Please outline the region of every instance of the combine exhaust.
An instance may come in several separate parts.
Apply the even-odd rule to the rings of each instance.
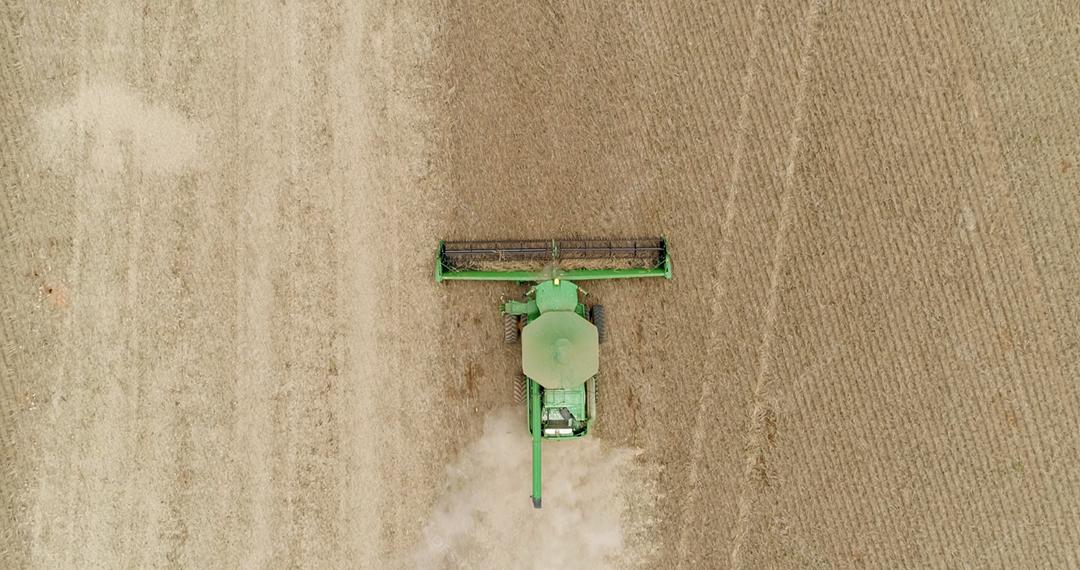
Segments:
[[[436,281],[451,280],[483,280],[537,282],[558,277],[574,281],[619,278],[660,277],[671,278],[671,264],[665,238],[594,240],[585,239],[502,241],[458,241],[440,242],[437,256],[435,275]]]

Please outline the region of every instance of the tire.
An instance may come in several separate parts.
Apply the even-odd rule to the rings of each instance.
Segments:
[[[606,327],[604,307],[601,305],[593,305],[590,312],[592,323],[596,326],[598,334],[598,339],[599,343],[604,343],[606,338]]]
[[[518,320],[516,315],[507,314],[503,314],[503,319],[504,341],[507,344],[512,344],[516,342],[518,338]]]
[[[514,388],[514,392],[513,396],[515,405],[522,405],[526,402],[527,396],[527,383],[526,378],[522,373],[515,376]]]

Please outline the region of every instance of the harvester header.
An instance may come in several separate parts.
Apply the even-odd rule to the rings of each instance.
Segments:
[[[596,240],[460,241],[440,241],[435,271],[435,281],[460,280],[538,282],[558,278],[574,281],[627,278],[662,277],[670,279],[672,270],[665,238],[645,238],[641,239]],[[525,265],[541,265],[538,270],[521,269]]]
[[[655,277],[672,278],[672,265],[665,238],[603,240],[439,241],[435,269],[435,281],[508,281],[531,286],[520,300],[505,300],[499,304],[504,342],[521,343],[522,367],[514,382],[515,401],[526,406],[533,453],[532,504],[538,509],[541,505],[541,440],[567,440],[586,436],[597,415],[597,402],[600,346],[606,337],[605,312],[602,304],[585,302],[586,292],[574,283],[587,280]]]

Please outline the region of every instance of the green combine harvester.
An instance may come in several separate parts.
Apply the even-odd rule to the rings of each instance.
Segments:
[[[533,455],[532,503],[535,508],[541,507],[541,439],[567,439],[585,436],[596,417],[596,385],[599,366],[599,346],[606,337],[604,307],[598,304],[587,306],[583,301],[586,293],[574,283],[587,280],[655,277],[672,278],[672,267],[665,238],[618,240],[480,241],[439,242],[435,271],[435,280],[508,281],[533,285],[521,300],[511,300],[500,304],[505,342],[512,343],[521,338],[523,375],[517,379],[515,399],[527,405]]]

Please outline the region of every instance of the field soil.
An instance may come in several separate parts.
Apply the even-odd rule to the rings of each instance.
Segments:
[[[1080,563],[1080,58],[1079,10],[1068,3],[915,6],[833,1],[699,3],[681,2],[25,2],[0,1],[0,555],[9,568],[176,567],[545,567],[574,562],[591,566],[681,568],[1079,567]],[[514,283],[433,283],[436,240],[661,236],[671,242],[675,279],[587,283],[588,297],[607,306],[609,339],[601,351],[601,417],[589,442],[545,446],[548,497],[541,512],[530,509],[523,409],[510,408],[519,355],[502,345],[498,301],[524,292]]]

